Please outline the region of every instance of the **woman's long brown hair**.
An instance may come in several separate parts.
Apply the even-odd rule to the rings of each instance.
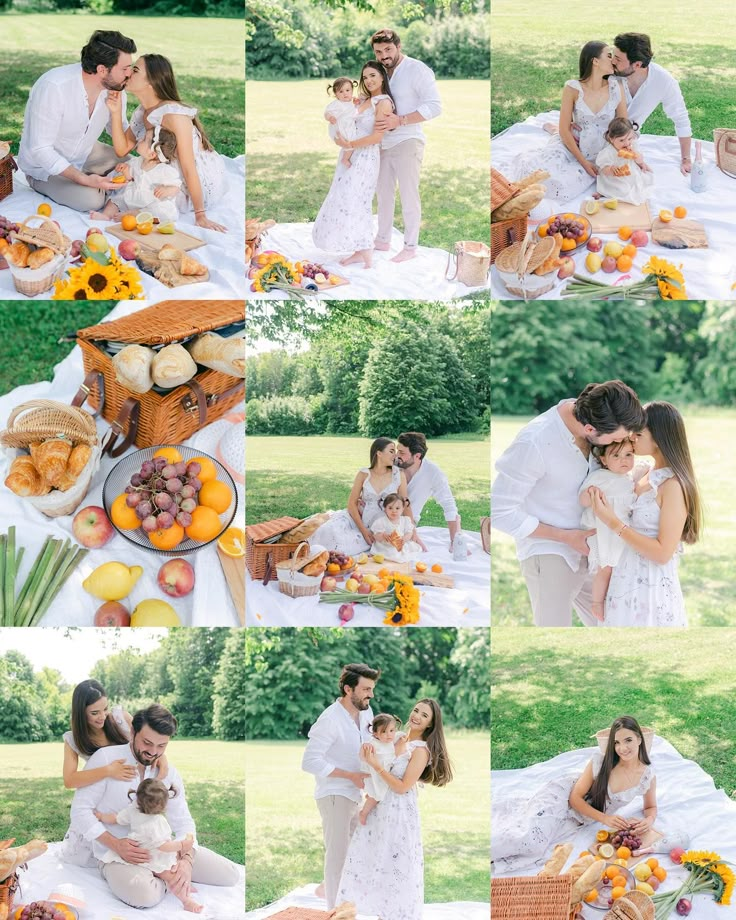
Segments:
[[[699,538],[703,524],[702,504],[689,450],[684,422],[680,413],[674,406],[666,402],[657,401],[647,404],[644,408],[646,415],[646,425],[654,441],[683,489],[687,513],[682,539],[686,544],[695,544]]]
[[[431,698],[425,698],[418,701],[415,705],[426,704],[432,710],[432,723],[423,731],[422,738],[427,744],[431,758],[420,777],[420,781],[439,787],[444,786],[452,780],[453,772],[446,746],[444,734],[441,709],[439,703]]]
[[[630,716],[621,716],[614,720],[611,726],[605,753],[600,769],[589,791],[584,798],[586,802],[599,811],[604,812],[608,801],[608,787],[611,771],[618,763],[620,759],[615,749],[615,736],[618,731],[625,729],[633,732],[640,738],[640,743],[638,755],[639,761],[648,765],[650,761],[645,745],[642,731],[636,719]]]
[[[87,757],[91,756],[98,748],[91,739],[86,708],[107,695],[101,684],[92,678],[81,682],[75,687],[72,697],[71,727],[74,741],[79,751]],[[129,738],[124,735],[109,712],[103,727],[104,733],[111,745],[128,744]]]
[[[147,80],[159,99],[163,102],[173,101],[185,104],[180,97],[171,63],[165,56],[157,54],[146,54],[141,56],[145,62]],[[209,151],[214,149],[206,134],[199,118],[195,116],[192,121],[200,135],[203,148]]]

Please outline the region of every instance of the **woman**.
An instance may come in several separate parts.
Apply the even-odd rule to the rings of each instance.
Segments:
[[[374,537],[370,530],[371,525],[382,513],[381,502],[384,496],[397,492],[402,498],[407,499],[407,484],[404,472],[394,465],[396,449],[393,439],[382,437],[374,440],[370,448],[370,466],[357,472],[347,503],[347,509],[334,514],[316,530],[309,540],[310,544],[352,555],[365,551],[373,544]],[[408,504],[404,514],[410,515]]]
[[[613,569],[605,604],[605,626],[687,626],[687,621],[678,572],[677,552],[681,541],[691,545],[698,540],[702,526],[701,500],[691,461],[683,419],[675,407],[665,402],[653,402],[644,407],[647,426],[636,439],[635,454],[654,457],[654,466],[638,480],[635,486],[636,498],[629,521],[620,520],[599,490],[591,489],[591,505],[596,516],[625,542],[626,547],[620,561]]]
[[[354,902],[359,913],[376,914],[383,920],[422,920],[424,900],[424,875],[420,820],[417,797],[417,783],[422,782],[441,787],[450,782],[453,776],[444,738],[441,710],[437,700],[425,698],[419,701],[412,710],[408,723],[408,731],[396,745],[396,759],[388,772],[382,765],[370,744],[363,745],[362,755],[368,764],[376,769],[389,786],[387,794],[368,815],[364,825],[359,824],[351,839],[341,879],[338,902],[345,900]]]
[[[613,117],[626,117],[626,102],[618,81],[610,78],[614,74],[611,49],[603,41],[589,41],[581,50],[579,61],[579,79],[566,81],[563,91],[559,120],[559,131],[542,150],[531,156],[521,158],[515,174],[519,178],[537,169],[543,169],[550,173],[550,178],[545,180],[546,198],[558,202],[571,200],[582,194],[595,182],[598,171],[594,160],[605,144],[604,135]]]
[[[122,103],[120,94],[108,92],[107,101],[111,114],[112,137],[115,153],[121,157],[126,156],[145,135],[146,130],[158,126],[168,129],[176,136],[176,158],[174,164],[179,166],[187,194],[181,193],[176,203],[180,211],[194,209],[196,225],[225,233],[226,228],[209,219],[205,211],[221,198],[225,190],[224,162],[210,142],[197,116],[197,109],[182,103],[170,61],[161,55],[147,54],[137,58],[125,90],[136,96],[141,103],[132,115],[128,129],[124,131],[122,121]]]
[[[492,858],[496,872],[517,872],[544,857],[551,845],[574,833],[583,825],[596,822],[616,831],[633,827],[634,833],[642,835],[652,827],[657,815],[656,794],[656,780],[639,724],[632,716],[621,716],[612,722],[604,755],[597,751],[581,771],[552,780],[535,793],[522,799],[512,798],[493,803],[492,844]],[[641,795],[643,799],[643,817],[637,819],[623,818],[617,811]]]
[[[375,127],[375,121],[393,112],[395,105],[389,86],[388,74],[382,64],[370,60],[363,68],[359,85],[359,94],[366,99],[356,110],[357,138],[350,142],[342,140],[339,146],[355,151],[348,166],[339,157],[332,184],[319,212],[312,231],[313,243],[321,249],[335,251],[354,249],[353,254],[341,260],[341,264],[363,262],[365,268],[372,267],[373,241],[372,204],[376,189],[380,164],[380,144],[383,132]]]

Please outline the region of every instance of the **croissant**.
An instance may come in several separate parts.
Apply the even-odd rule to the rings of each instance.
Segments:
[[[47,247],[42,247],[30,253],[28,257],[28,268],[36,269],[50,261],[56,256],[53,250]]]
[[[36,468],[31,457],[26,454],[15,458],[11,464],[5,483],[6,487],[20,497],[34,497],[44,495],[50,491],[51,487]]]
[[[329,920],[356,920],[357,912],[355,904],[346,901],[336,906],[329,914]]]
[[[153,349],[141,345],[133,344],[125,347],[112,358],[112,363],[115,370],[117,382],[136,393],[144,393],[151,389],[153,382],[151,371],[152,363],[155,356]]]
[[[28,266],[28,261],[30,253],[30,247],[25,243],[21,241],[15,241],[9,248],[5,254],[5,259],[18,267],[24,268]]]
[[[325,570],[329,559],[329,553],[326,549],[301,569],[302,574],[309,576],[314,576],[322,574]]]
[[[198,276],[205,275],[208,268],[186,253],[184,253],[181,260],[180,274],[187,276]]]
[[[40,443],[30,444],[31,456],[36,468],[50,486],[57,486],[66,469],[72,448],[72,441],[60,436]]]
[[[91,454],[91,447],[83,442],[73,447],[66,469],[57,487],[62,491],[66,491],[74,485],[82,471],[89,461]]]
[[[166,346],[156,353],[152,365],[152,373],[153,381],[158,385],[165,388],[172,388],[180,385],[191,379],[197,372],[196,364],[189,353],[182,345],[174,343]]]
[[[225,338],[213,332],[208,332],[199,336],[186,346],[193,359],[199,364],[231,376],[245,378],[245,340],[241,338]]]
[[[35,838],[24,846],[8,848],[0,851],[0,883],[10,876],[23,864],[31,859],[41,855],[46,852],[48,846],[46,842]]]

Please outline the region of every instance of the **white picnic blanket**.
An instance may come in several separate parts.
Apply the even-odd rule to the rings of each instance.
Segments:
[[[715,164],[714,144],[703,140],[703,155],[706,166],[707,190],[702,193],[692,192],[689,178],[680,173],[680,148],[676,137],[642,135],[637,145],[654,175],[654,184],[649,206],[653,218],[664,208],[672,210],[680,204],[687,208],[687,217],[703,224],[709,244],[707,249],[671,250],[652,242],[638,251],[629,279],[620,283],[629,283],[642,279],[641,269],[652,253],[677,266],[682,264],[688,298],[730,300],[736,296],[736,250],[734,246],[734,209],[736,205],[736,181],[724,175]],[[551,137],[542,128],[543,123],[558,123],[559,113],[550,112],[528,118],[525,122],[514,125],[492,138],[492,165],[504,175],[518,157],[545,145]],[[491,271],[491,289],[493,297],[505,300],[519,299],[507,291],[494,265]],[[583,201],[590,198],[596,187],[592,186],[587,192],[560,206],[557,210],[580,212]],[[577,273],[590,276],[584,266],[587,250],[583,246],[573,254]],[[557,281],[554,288],[542,297],[546,300],[559,299],[568,280]],[[614,285],[622,276],[620,272],[608,274],[598,272],[591,278]],[[605,241],[618,237],[598,233]],[[538,221],[529,221],[530,228],[537,227]]]
[[[186,913],[178,899],[168,892],[158,906],[143,910],[131,907],[118,899],[111,893],[106,882],[96,869],[83,868],[61,861],[59,854],[61,843],[51,843],[46,853],[28,863],[28,867],[20,873],[21,891],[16,895],[15,904],[27,904],[34,900],[43,900],[62,883],[75,884],[83,890],[86,907],[80,910],[80,920],[140,920],[144,917],[148,920],[170,920],[183,917],[196,916],[209,920],[243,920],[245,897],[245,871],[241,866],[241,881],[237,886],[225,887],[196,884],[197,891],[192,897],[204,906],[204,910],[196,915]]]
[[[650,756],[657,780],[658,827],[682,827],[690,834],[690,849],[714,851],[733,865],[736,861],[736,802],[721,789],[716,788],[713,779],[695,762],[684,758],[671,743],[655,735]],[[492,805],[507,798],[520,796],[529,799],[534,792],[552,779],[584,768],[596,748],[588,748],[564,753],[547,761],[517,770],[492,771]],[[734,909],[716,905],[711,896],[695,895],[693,916],[697,915],[698,920],[720,920],[733,915]],[[577,834],[555,842],[573,842],[571,862],[593,842],[596,825],[589,825],[580,829]],[[673,864],[667,854],[655,854],[669,874],[659,891],[674,890],[688,871]],[[619,810],[623,816],[640,812],[642,800],[635,801]],[[586,906],[582,917],[601,917],[600,912]],[[537,867],[519,874],[532,875],[538,872],[546,860],[540,859]]]
[[[341,265],[339,260],[350,252],[329,253],[316,247],[312,241],[312,224],[281,223],[270,229],[263,237],[262,249],[278,251],[292,262],[308,260],[323,266],[335,274],[347,279],[349,284],[326,289],[315,295],[318,299],[351,300],[400,299],[442,301],[465,297],[474,292],[486,290],[486,286],[471,288],[457,281],[448,281],[445,276],[448,264],[448,251],[419,245],[415,258],[404,263],[395,263],[390,260],[403,248],[403,234],[394,228],[390,251],[373,251],[373,269],[365,269],[362,264]],[[280,291],[262,293],[252,292],[248,281],[248,299],[286,299],[287,293]],[[448,273],[452,276],[455,270],[452,265]],[[377,229],[377,218],[373,224]]]
[[[421,595],[419,626],[458,626],[465,627],[490,625],[490,558],[482,549],[480,535],[464,531],[471,553],[465,562],[454,562],[448,550],[448,533],[446,528],[432,527],[419,527],[418,532],[428,548],[428,552],[420,554],[414,561],[422,560],[431,565],[438,562],[442,565],[444,574],[452,576],[456,581],[453,589],[417,585]],[[318,594],[312,597],[293,598],[280,592],[277,581],[271,581],[265,588],[261,580],[255,580],[246,574],[246,626],[279,626],[294,625],[337,626],[339,605],[320,603]],[[348,626],[381,626],[385,615],[383,610],[359,603],[355,609],[355,616]]]
[[[45,626],[92,626],[94,613],[103,602],[81,589],[82,581],[98,566],[109,561],[120,561],[130,566],[139,565],[145,569],[130,595],[123,603],[132,611],[138,602],[151,597],[168,600],[185,626],[239,626],[239,620],[227,587],[214,543],[186,557],[195,569],[195,587],[192,593],[180,599],[166,597],[156,583],[158,570],[168,557],[138,548],[117,533],[104,547],[91,550],[70,577],[38,625]],[[10,453],[0,449],[0,532],[5,533],[10,525],[15,524],[17,544],[26,548],[16,585],[22,584],[46,537],[72,538],[72,515],[49,519],[3,485],[8,470]],[[0,429],[4,429],[11,411],[20,404],[35,398],[50,398],[67,403],[71,401],[84,378],[81,350],[77,347],[56,367],[53,382],[45,381],[19,387],[0,398]],[[184,443],[213,455],[219,440],[231,424],[242,424],[243,406],[198,432]],[[88,493],[79,508],[91,505],[102,506],[102,489],[108,473],[120,459],[105,457],[93,478]],[[115,319],[142,309],[145,302],[121,302],[106,318]],[[238,507],[234,524],[244,526],[244,485],[237,483]],[[108,423],[98,418],[98,431],[101,435],[109,430]],[[60,336],[68,330],[59,329]],[[33,311],[29,308],[29,323]]]
[[[145,273],[140,272],[146,299],[155,302],[171,298],[192,300],[244,298],[245,284],[243,275],[244,257],[244,232],[245,157],[241,156],[233,159],[224,157],[228,190],[216,206],[208,210],[208,217],[228,228],[227,234],[195,226],[193,211],[182,213],[176,223],[179,229],[205,241],[206,245],[191,252],[193,256],[208,267],[210,276],[208,281],[169,288]],[[94,227],[103,231],[113,221],[91,221],[87,212],[81,212],[52,202],[29,187],[23,174],[19,169],[14,175],[14,188],[12,194],[0,202],[0,214],[17,223],[36,213],[41,202],[51,203],[53,219],[58,221],[65,235],[72,239],[85,239],[88,227]],[[0,271],[0,299],[30,299],[16,291],[10,270]],[[52,289],[32,299],[49,300],[53,293]],[[116,249],[120,241],[108,234],[109,244]]]
[[[315,896],[316,885],[308,885],[293,891],[277,901],[264,907],[246,912],[244,920],[264,920],[289,907],[301,907],[324,911],[326,907],[325,901]],[[489,903],[471,902],[460,902],[425,904],[422,915],[422,920],[489,920]],[[358,920],[375,920],[375,916],[358,913]]]

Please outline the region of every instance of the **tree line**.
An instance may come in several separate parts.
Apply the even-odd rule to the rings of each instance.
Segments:
[[[12,10],[25,13],[36,12],[87,12],[97,14],[127,14],[161,16],[219,17],[240,18],[244,15],[242,0],[0,0],[0,10]]]
[[[179,722],[178,734],[185,737],[214,737],[225,740],[242,740],[244,736],[244,705],[242,688],[245,682],[244,630],[219,628],[171,629],[156,649],[147,653],[128,649],[111,655],[92,666],[89,677],[99,681],[106,690],[111,705],[120,705],[130,713],[158,701],[173,712]],[[35,673],[31,662],[19,652],[11,650],[0,656],[0,742],[38,742],[59,740],[70,727],[71,702],[73,687],[63,679],[59,671],[48,666]]]
[[[352,662],[362,662],[381,670],[372,707],[374,712],[387,711],[405,720],[416,701],[425,697],[437,698],[442,708],[444,723],[454,728],[486,730],[490,727],[490,642],[488,630],[443,628],[395,630],[385,629],[328,629],[283,627],[247,630],[245,659],[247,675],[245,698],[246,735],[248,739],[286,740],[304,738],[322,710],[339,696],[338,681],[342,666]]]

